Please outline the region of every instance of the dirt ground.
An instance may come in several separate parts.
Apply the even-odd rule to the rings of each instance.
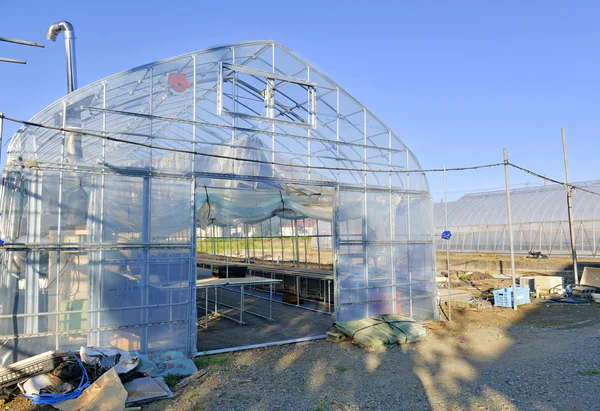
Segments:
[[[600,305],[571,306],[541,302],[519,307],[517,312],[504,308],[479,310],[454,308],[451,323],[436,322],[428,324],[428,336],[423,342],[378,352],[361,349],[347,342],[336,344],[325,340],[226,354],[214,358],[205,377],[171,399],[150,404],[145,410],[405,410],[600,410]]]
[[[577,306],[539,302],[520,307],[517,312],[507,308],[472,309],[453,307],[452,322],[434,322],[427,325],[429,329],[426,339],[420,343],[389,349],[383,352],[365,350],[346,342],[339,344],[323,340],[206,357],[206,376],[177,393],[175,398],[152,403],[142,408],[147,411],[172,410],[403,410],[600,410],[600,304]],[[33,410],[24,399],[3,405],[5,409]]]

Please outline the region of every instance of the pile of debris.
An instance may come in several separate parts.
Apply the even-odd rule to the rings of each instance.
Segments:
[[[68,352],[50,351],[12,364],[6,367],[0,368],[0,389],[9,397],[22,395],[37,405],[49,405],[62,411],[90,410],[115,411],[124,409],[132,405],[142,404],[153,400],[174,397],[173,393],[163,378],[170,374],[188,377],[175,388],[181,387],[198,376],[204,375],[204,371],[197,371],[195,363],[181,352],[173,351],[160,355],[146,355],[112,348],[90,347],[81,347],[80,351]]]

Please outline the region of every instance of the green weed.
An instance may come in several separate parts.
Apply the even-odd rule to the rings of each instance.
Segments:
[[[328,409],[325,404],[325,403],[324,399],[321,399],[320,398],[318,407],[313,410],[314,411],[327,411]]]
[[[166,374],[168,375],[164,376],[164,380],[168,387],[172,390],[178,382],[187,377],[185,376],[187,375],[173,374]]]
[[[600,375],[600,370],[596,368],[589,368],[589,369],[582,371],[579,372],[580,375],[585,376],[589,376]]]
[[[194,358],[194,363],[195,361],[196,366],[199,370],[207,367],[213,365],[226,365],[230,360],[230,356],[220,355],[214,355],[212,356],[206,356]]]

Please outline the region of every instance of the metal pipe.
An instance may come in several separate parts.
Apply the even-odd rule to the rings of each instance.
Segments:
[[[26,61],[22,60],[15,59],[5,58],[0,57],[0,62],[14,63],[19,64],[26,64]]]
[[[225,353],[246,350],[251,349],[268,347],[273,346],[283,345],[316,340],[322,339],[326,339],[328,335],[324,334],[322,335],[286,340],[259,344],[236,347],[230,348],[218,349],[201,352],[196,353],[196,357]]]
[[[75,49],[75,33],[72,24],[66,21],[61,21],[51,25],[48,29],[46,36],[47,39],[51,41],[56,41],[57,35],[64,31],[65,43],[66,71],[67,71],[67,92],[70,93],[77,89]]]
[[[44,45],[36,42],[34,42],[23,40],[16,39],[4,37],[0,37],[0,41],[2,42],[6,42],[11,43],[23,45],[32,46],[43,48],[45,47]]]
[[[0,112],[0,166],[1,164],[1,151],[2,143],[3,131],[3,127],[4,113]]]

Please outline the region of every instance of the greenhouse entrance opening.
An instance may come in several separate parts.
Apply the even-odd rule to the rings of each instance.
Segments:
[[[197,291],[198,335],[197,347],[199,352],[310,338],[325,335],[334,320],[334,291],[332,233],[332,221],[335,190],[331,187],[280,183],[243,181],[212,181],[212,185],[197,186],[197,268],[198,284]]]

